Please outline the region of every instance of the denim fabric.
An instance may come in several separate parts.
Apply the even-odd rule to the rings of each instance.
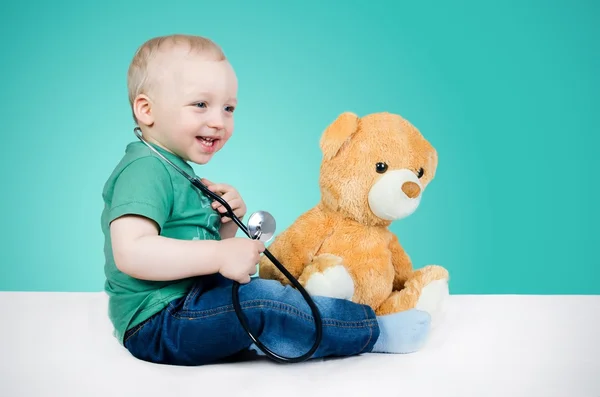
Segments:
[[[145,322],[129,330],[125,336],[124,345],[133,356],[145,361],[175,365],[200,365],[235,360],[252,351],[252,341],[239,323],[232,304],[232,282],[217,274],[200,278],[186,296],[170,303],[168,307]],[[290,357],[298,356],[308,351],[314,342],[315,328],[310,309],[301,294],[293,288],[272,280],[254,279],[249,283],[241,285],[239,291],[240,303],[251,329],[261,342],[278,354]],[[323,335],[321,344],[312,358],[349,356],[371,351],[379,336],[380,330],[374,311],[369,307],[338,299],[319,297],[313,298],[323,318]]]

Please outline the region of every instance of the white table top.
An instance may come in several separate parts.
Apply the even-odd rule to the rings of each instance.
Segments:
[[[446,322],[435,331],[426,347],[420,352],[408,355],[369,354],[345,359],[315,361],[291,365],[280,365],[265,361],[198,367],[174,367],[152,364],[136,360],[113,339],[111,327],[106,315],[106,296],[102,293],[56,293],[0,292],[0,397],[41,396],[80,397],[103,396],[241,396],[337,396],[455,396],[600,397],[600,296],[537,296],[451,295]]]

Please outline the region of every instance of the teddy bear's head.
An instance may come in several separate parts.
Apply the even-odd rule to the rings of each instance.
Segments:
[[[320,186],[322,197],[322,202],[326,207],[358,222],[371,225],[388,225],[394,221],[408,216],[416,210],[419,204],[424,190],[434,177],[438,162],[437,152],[413,125],[399,115],[383,112],[360,117],[350,112],[344,112],[326,128],[321,137],[320,144],[323,155],[320,173]]]

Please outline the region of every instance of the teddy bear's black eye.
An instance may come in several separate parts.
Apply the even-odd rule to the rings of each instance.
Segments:
[[[418,178],[421,178],[424,174],[424,169],[422,168],[420,168],[417,174]]]
[[[384,173],[387,171],[388,167],[388,166],[386,163],[382,162],[378,162],[376,165],[376,172],[379,173]]]

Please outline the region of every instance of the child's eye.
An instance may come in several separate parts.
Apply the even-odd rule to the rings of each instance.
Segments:
[[[204,108],[206,107],[206,103],[204,102],[200,102],[196,104],[197,107]]]
[[[225,107],[225,109],[227,112],[231,112],[233,113],[235,109],[233,106],[229,106]]]

